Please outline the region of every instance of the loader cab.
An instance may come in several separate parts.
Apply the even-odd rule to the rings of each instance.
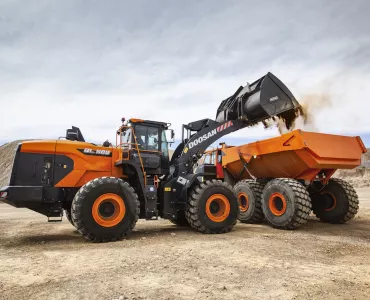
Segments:
[[[161,122],[137,119],[131,119],[122,126],[119,132],[121,136],[121,147],[123,151],[124,159],[129,159],[140,165],[142,164],[145,170],[148,175],[159,175],[167,173],[169,169],[169,145],[172,141],[167,138],[168,134],[172,138],[174,137],[173,130],[168,128],[170,124]]]

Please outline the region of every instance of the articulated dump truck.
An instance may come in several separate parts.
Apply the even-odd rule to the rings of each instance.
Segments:
[[[332,177],[337,169],[351,169],[361,165],[361,155],[367,151],[360,137],[354,137],[310,132],[295,130],[280,136],[240,146],[228,146],[221,142],[221,148],[206,151],[195,172],[202,170],[203,173],[215,173],[218,179],[223,180],[231,184],[238,199],[240,209],[239,220],[245,223],[258,223],[265,219],[275,228],[288,229],[294,229],[305,223],[312,211],[323,222],[334,223],[343,223],[352,219],[358,211],[358,197],[353,187],[343,180]]]

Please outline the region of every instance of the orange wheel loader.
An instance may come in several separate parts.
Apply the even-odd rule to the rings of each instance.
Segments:
[[[61,221],[64,211],[68,219],[87,240],[98,242],[119,241],[132,230],[139,218],[150,219],[161,217],[179,225],[188,225],[202,233],[222,233],[230,231],[236,223],[239,212],[238,202],[231,186],[226,182],[215,178],[205,181],[197,180],[200,175],[208,176],[207,172],[194,174],[193,167],[209,146],[224,135],[247,127],[275,116],[284,119],[289,123],[297,115],[300,105],[285,85],[274,74],[269,73],[254,82],[245,86],[240,86],[234,94],[221,102],[216,115],[216,119],[203,119],[183,125],[181,141],[170,160],[168,153],[168,145],[175,136],[168,123],[136,119],[124,120],[117,132],[116,147],[106,144],[99,146],[85,141],[78,127],[67,129],[65,139],[30,141],[19,144],[15,156],[9,185],[0,189],[0,200],[16,207],[25,207],[44,215],[51,221]],[[166,138],[169,133],[171,137],[171,141]]]
[[[361,155],[367,151],[360,137],[354,137],[294,130],[281,136],[239,146],[228,146],[222,142],[217,149],[205,151],[204,155],[199,161],[194,173],[207,171],[215,177],[228,183],[234,187],[234,192],[238,199],[240,210],[238,220],[244,223],[258,223],[265,219],[274,227],[284,229],[296,229],[306,222],[312,210],[321,221],[335,224],[344,223],[354,218],[358,210],[358,197],[353,187],[345,181],[332,177],[337,169],[351,169],[361,165]]]

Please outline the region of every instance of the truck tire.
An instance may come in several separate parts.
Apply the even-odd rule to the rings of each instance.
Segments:
[[[311,203],[309,193],[301,183],[293,179],[282,178],[280,179],[274,179],[268,182],[265,187],[262,194],[262,206],[265,217],[269,223],[274,228],[291,230],[297,228],[306,223],[311,211]]]
[[[173,224],[177,225],[178,226],[184,227],[189,226],[189,224],[187,220],[185,215],[185,211],[178,211],[176,219],[169,219],[169,221]]]
[[[65,212],[66,217],[69,222],[75,227],[75,225],[72,218],[71,211],[71,207],[70,209],[66,209],[64,210]]]
[[[193,187],[189,194],[186,213],[185,214],[187,220],[191,227],[202,233],[211,234],[217,234],[229,232],[236,225],[239,209],[237,199],[231,186],[225,182],[213,179],[212,181],[208,180],[198,184]]]
[[[258,223],[263,221],[264,217],[262,209],[261,197],[264,185],[260,183],[250,179],[245,179],[247,180],[242,180],[236,183],[234,187],[234,191],[238,199],[239,207],[240,212],[238,218],[240,222],[245,223],[251,223],[249,224]]]
[[[357,193],[350,184],[343,180],[335,178],[331,178],[328,183],[320,193],[311,195],[312,200],[313,212],[320,221],[335,224],[341,224],[349,221],[354,218],[358,211],[359,207],[359,201]]]
[[[94,242],[107,242],[121,240],[134,228],[139,217],[140,211],[138,197],[133,188],[126,182],[121,179],[113,177],[100,177],[92,180],[82,186],[76,194],[72,202],[72,219],[78,231],[88,240]]]

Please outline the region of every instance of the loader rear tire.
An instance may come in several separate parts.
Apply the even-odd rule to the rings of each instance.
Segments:
[[[311,211],[311,203],[309,193],[301,183],[293,179],[282,178],[280,179],[274,179],[268,182],[265,187],[262,194],[262,206],[265,217],[269,223],[274,228],[290,230],[295,229],[306,223]]]
[[[335,178],[331,178],[328,183],[320,193],[311,195],[312,200],[313,212],[320,221],[328,223],[337,224],[345,223],[354,218],[358,211],[359,207],[359,201],[358,196],[354,188],[350,184],[343,180]]]
[[[75,227],[75,225],[72,218],[71,211],[71,207],[70,209],[66,209],[64,210],[65,212],[66,217],[69,222]]]
[[[247,223],[251,224],[255,223],[259,223],[263,221],[264,217],[262,209],[261,197],[264,185],[260,183],[250,179],[245,179],[247,180],[242,180],[236,183],[234,187],[234,191],[238,199],[240,213],[239,211],[238,220],[243,223]]]
[[[236,224],[239,210],[237,199],[231,186],[225,182],[218,180],[206,181],[195,185],[189,193],[187,209],[185,215],[188,222],[192,228],[202,233],[209,234],[216,234],[225,233],[231,231]]]
[[[94,242],[107,242],[121,240],[134,228],[139,217],[140,211],[138,197],[133,188],[126,182],[121,179],[113,177],[101,177],[92,180],[82,186],[75,196],[72,202],[72,219],[78,231],[88,240]]]

